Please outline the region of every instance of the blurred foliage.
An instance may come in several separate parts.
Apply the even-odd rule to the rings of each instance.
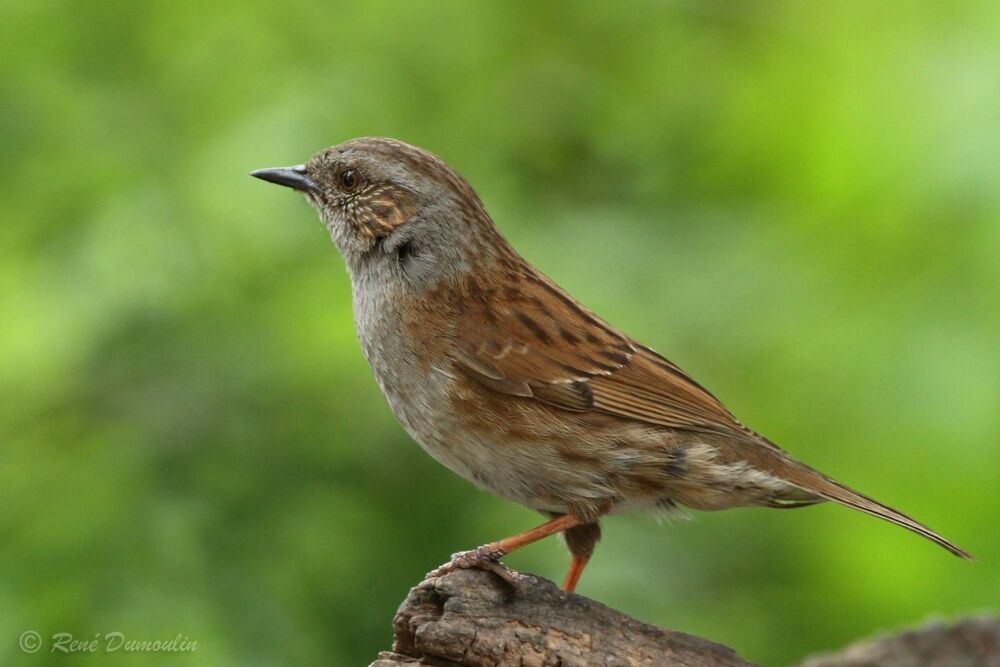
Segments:
[[[996,606],[1000,589],[1000,447],[1000,5],[993,3],[742,2],[530,3],[331,3],[1,0],[0,10],[0,454],[0,663],[65,664],[65,655],[20,653],[15,640],[24,630],[151,639],[184,635],[200,643],[195,654],[114,656],[113,663],[199,665],[364,664],[390,642],[389,620],[407,589],[448,554],[529,527],[538,515],[476,491],[423,454],[395,424],[354,341],[347,278],[321,225],[301,198],[246,177],[251,168],[299,163],[324,146],[360,135],[395,136],[440,153],[476,185],[502,230],[524,254],[598,312],[682,365],[717,393],[740,417],[809,463],[928,522],[982,559],[968,564],[899,529],[831,505],[798,511],[737,510],[661,526],[644,516],[613,517],[579,591],[647,621],[722,641],[762,664],[782,664],[879,629]],[[510,564],[559,579],[568,559],[552,539],[510,557]]]

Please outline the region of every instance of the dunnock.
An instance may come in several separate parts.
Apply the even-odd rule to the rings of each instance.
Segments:
[[[435,459],[474,484],[550,516],[551,520],[525,533],[458,554],[432,574],[475,565],[503,571],[497,562],[502,555],[553,533],[563,532],[573,558],[564,586],[572,591],[600,536],[598,520],[608,514],[681,506],[705,511],[752,505],[791,509],[830,500],[907,528],[965,559],[972,556],[922,524],[798,462],[773,443],[740,423],[719,400],[667,359],[604,322],[521,257],[499,233],[475,191],[455,170],[433,154],[396,140],[361,137],[323,151],[302,166],[254,171],[252,176],[301,191],[318,211],[350,271],[357,335],[379,385],[403,428]]]

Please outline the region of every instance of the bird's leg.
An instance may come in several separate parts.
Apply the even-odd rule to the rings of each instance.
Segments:
[[[456,570],[477,567],[491,570],[509,580],[516,579],[515,574],[497,562],[501,557],[515,550],[558,532],[565,531],[581,524],[581,520],[572,514],[564,514],[556,517],[545,523],[523,533],[481,546],[475,549],[454,554],[450,561],[428,573],[428,577],[438,577]]]
[[[572,555],[572,561],[562,587],[568,592],[573,592],[585,567],[593,553],[595,547],[601,536],[600,524],[593,522],[575,526],[565,531],[564,536],[567,545]]]
[[[567,592],[574,592],[577,584],[590,558],[573,555],[570,567],[564,580],[563,589]]]

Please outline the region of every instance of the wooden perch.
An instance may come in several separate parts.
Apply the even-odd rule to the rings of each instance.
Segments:
[[[934,622],[917,629],[860,641],[838,652],[808,659],[799,667],[1000,667],[1000,618],[989,616],[964,618],[951,625],[940,622]]]
[[[426,580],[412,590],[395,616],[393,653],[384,653],[370,667],[479,666],[567,667],[683,664],[692,667],[746,667],[751,665],[737,656],[732,650],[697,637],[661,629],[640,622],[589,599],[562,591],[550,581],[528,575],[512,585],[492,574],[478,569],[455,572],[436,580]]]
[[[427,580],[412,589],[394,618],[394,644],[391,652],[384,652],[369,667],[626,667],[638,666],[731,667],[754,667],[730,649],[701,638],[648,625],[582,596],[566,593],[547,580],[527,575],[513,585],[484,570],[466,570]],[[970,618],[951,626],[938,624],[914,631],[863,642],[837,653],[807,660],[801,667],[1000,667],[1000,618]]]

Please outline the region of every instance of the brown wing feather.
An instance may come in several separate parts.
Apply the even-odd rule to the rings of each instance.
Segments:
[[[484,300],[463,314],[457,330],[455,361],[480,383],[495,391],[523,397],[531,397],[563,409],[575,411],[594,410],[652,424],[683,429],[744,434],[749,433],[716,398],[668,360],[623,335],[578,304],[542,275],[530,274],[522,279],[517,292],[507,292],[502,300]]]

